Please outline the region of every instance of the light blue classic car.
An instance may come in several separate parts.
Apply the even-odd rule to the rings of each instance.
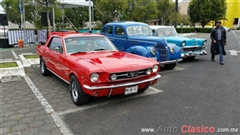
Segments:
[[[177,64],[178,62],[182,61],[180,48],[174,44],[170,44],[163,38],[155,37],[151,35],[153,35],[151,29],[148,24],[137,22],[113,22],[105,24],[101,31],[101,34],[107,36],[114,44],[118,49],[118,50],[127,52],[143,56],[157,60],[160,64],[169,69],[173,69]]]
[[[188,58],[193,59],[197,56],[203,55],[207,55],[207,52],[204,50],[206,45],[207,41],[206,39],[197,38],[193,38],[181,36],[179,36],[174,27],[168,26],[150,26],[151,30],[152,28],[153,35],[157,37],[161,37],[166,39],[168,43],[172,43],[177,45],[177,46],[181,47],[181,54],[182,58]]]

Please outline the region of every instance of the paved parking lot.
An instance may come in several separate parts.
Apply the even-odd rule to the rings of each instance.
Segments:
[[[79,135],[97,135],[101,134],[106,135],[115,135],[156,134],[165,135],[172,134],[176,135],[180,134],[191,127],[213,127],[220,130],[227,128],[240,128],[239,114],[240,78],[240,52],[237,56],[231,55],[229,51],[225,58],[225,65],[221,67],[216,56],[216,62],[210,61],[210,55],[199,57],[192,61],[182,61],[175,70],[167,70],[163,69],[160,73],[162,77],[159,79],[158,83],[145,92],[141,94],[126,96],[116,96],[108,98],[93,98],[89,104],[79,107],[74,105],[71,100],[68,85],[64,82],[53,75],[47,77],[41,76],[39,68],[25,68],[26,76],[20,81],[0,84],[3,89],[0,89],[1,97],[1,118],[0,133],[4,134],[25,135],[25,134],[48,135],[72,134]],[[225,50],[236,50],[240,51],[240,32],[230,32],[228,35],[228,44]],[[24,52],[35,52],[35,47],[31,46],[21,49],[12,49],[15,51],[7,50],[1,52],[1,59],[9,58],[13,58]],[[207,38],[210,45],[209,34],[198,34],[191,36],[196,37]],[[214,135],[223,134],[236,135],[240,132],[224,133],[215,132]],[[207,52],[210,49],[208,45]],[[184,124],[188,126],[183,128]]]

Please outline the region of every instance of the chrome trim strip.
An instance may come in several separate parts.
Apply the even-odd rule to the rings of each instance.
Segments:
[[[173,60],[160,62],[160,64],[164,65],[169,64],[177,63],[183,61],[183,59],[176,59],[178,60]]]
[[[46,68],[59,78],[68,84],[70,83],[64,79],[51,70],[48,68]]]
[[[161,77],[162,76],[158,74],[157,76],[156,74],[156,76],[149,79],[144,80],[136,82],[132,82],[120,84],[115,85],[103,86],[89,86],[84,84],[83,87],[89,90],[93,90],[106,89],[110,89],[115,88],[128,86],[135,85],[147,82],[150,82]]]

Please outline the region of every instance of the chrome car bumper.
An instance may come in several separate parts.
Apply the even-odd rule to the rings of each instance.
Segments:
[[[130,86],[139,84],[153,81],[161,77],[161,75],[156,75],[156,76],[145,80],[134,82],[125,83],[113,85],[105,86],[93,86],[83,85],[83,87],[89,90],[94,90],[105,89],[109,89],[121,87]]]
[[[207,55],[207,52],[204,50],[200,51],[202,52],[194,52],[190,51],[186,53],[182,53],[181,56],[183,58],[191,57],[196,56]]]
[[[183,59],[179,59],[175,60],[165,61],[160,62],[161,65],[164,65],[176,63],[183,61]]]

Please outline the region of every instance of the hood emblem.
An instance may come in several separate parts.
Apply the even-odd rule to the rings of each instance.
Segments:
[[[127,76],[132,78],[138,76],[139,73],[137,72],[129,72],[127,75]]]

